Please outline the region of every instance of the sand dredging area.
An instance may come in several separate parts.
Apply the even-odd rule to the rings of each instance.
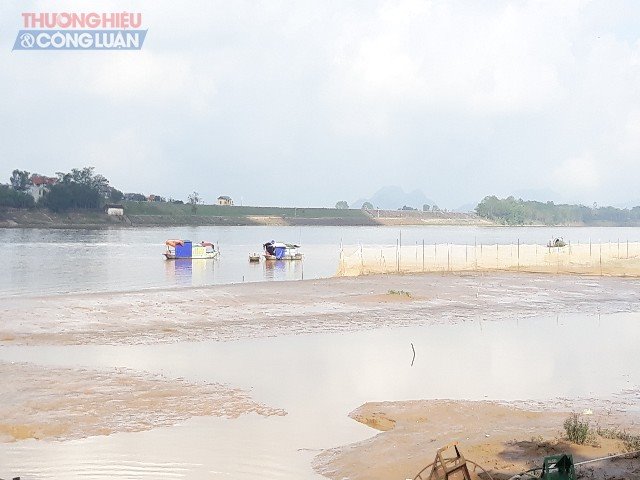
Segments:
[[[481,320],[492,324],[541,315],[583,314],[588,315],[640,312],[640,279],[605,276],[583,276],[504,272],[444,273],[377,275],[291,282],[241,284],[193,288],[4,299],[0,306],[0,347],[65,347],[75,345],[148,345],[208,340],[220,342],[291,335],[372,330],[388,327],[445,326]],[[0,374],[12,384],[0,398],[0,441],[14,441],[32,438],[65,440],[89,436],[154,429],[197,416],[222,416],[233,418],[248,413],[277,418],[288,414],[279,404],[267,405],[252,399],[251,392],[216,383],[195,383],[132,370],[95,370],[21,363],[0,362]],[[523,403],[517,406],[485,402],[426,400],[391,402],[372,397],[369,403],[353,405],[352,418],[381,432],[365,441],[321,451],[314,462],[316,470],[330,479],[373,479],[406,478],[431,461],[436,448],[455,439],[466,442],[468,456],[498,471],[518,471],[547,454],[568,450],[583,458],[602,456],[621,448],[617,442],[602,441],[600,447],[578,448],[556,439],[566,413],[580,406],[570,401],[557,405]],[[604,425],[637,429],[636,418],[617,410],[601,418]],[[617,464],[618,478],[640,478],[640,467],[632,460]],[[597,398],[583,406],[594,408]],[[605,478],[593,469],[593,478]],[[638,403],[639,393],[630,400]]]

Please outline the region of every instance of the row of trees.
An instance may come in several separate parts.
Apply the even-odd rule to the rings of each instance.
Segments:
[[[56,172],[57,177],[56,181],[49,185],[43,196],[38,200],[37,206],[45,207],[56,212],[74,208],[83,209],[95,209],[101,207],[106,201],[117,202],[122,200],[123,196],[122,192],[110,186],[107,178],[102,175],[94,173],[94,167],[87,167],[79,169],[75,168],[68,172]],[[12,172],[10,179],[11,188],[4,186],[0,190],[0,206],[5,206],[21,208],[26,207],[33,207],[35,203],[34,199],[28,192],[29,188],[33,186],[32,180],[33,176],[27,171],[17,169]]]
[[[31,208],[35,206],[34,198],[30,195],[12,188],[8,185],[0,185],[0,206],[19,208]]]
[[[423,211],[427,211],[440,212],[440,208],[436,205],[432,207],[427,204],[423,204]],[[338,209],[349,209],[349,203],[343,200],[336,203],[335,208]],[[361,209],[366,210],[374,210],[374,205],[370,202],[366,201],[362,204]],[[417,208],[410,207],[405,205],[399,210],[417,210]]]
[[[621,209],[613,207],[599,207],[595,203],[591,208],[583,205],[557,204],[553,202],[524,201],[511,196],[501,200],[495,196],[486,196],[478,205],[475,210],[479,216],[501,223],[509,225],[523,225],[540,224],[549,225],[572,224],[589,224],[606,223],[619,224],[640,222],[640,207],[635,207],[631,209]]]
[[[52,178],[17,169],[13,171],[9,180],[9,185],[0,185],[0,207],[28,208],[39,207],[44,207],[57,212],[72,209],[96,209],[101,207],[106,203],[118,203],[123,200],[145,202],[167,202],[179,204],[184,204],[182,200],[166,199],[159,195],[153,195],[146,196],[140,193],[129,193],[125,194],[109,185],[109,180],[101,174],[96,174],[94,167],[85,167],[80,169],[76,168],[67,173],[63,172],[56,172],[56,177]],[[47,184],[44,193],[36,202],[28,190],[34,187],[34,181],[38,184]],[[196,191],[189,195],[189,201],[195,213],[197,205],[203,203],[201,197]]]

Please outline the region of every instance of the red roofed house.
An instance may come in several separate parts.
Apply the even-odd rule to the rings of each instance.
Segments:
[[[48,177],[36,174],[33,174],[30,178],[30,185],[28,191],[32,196],[37,203],[41,197],[42,198],[47,190],[58,181],[56,177]]]

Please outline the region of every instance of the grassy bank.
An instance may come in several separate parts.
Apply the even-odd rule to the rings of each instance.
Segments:
[[[212,224],[235,225],[329,225],[342,226],[409,225],[490,225],[494,223],[471,213],[403,211],[320,208],[199,205],[194,210],[192,206],[166,203],[132,202],[125,202],[125,210],[134,225],[165,225],[186,222],[190,225],[207,225]]]
[[[26,209],[0,209],[0,227],[73,228],[84,228],[154,226],[247,226],[254,225],[287,226],[320,225],[329,226],[421,225],[486,225],[492,223],[473,214],[466,214],[446,212],[435,212],[367,211],[356,209],[277,207],[199,205],[194,209],[191,205],[187,205],[159,202],[124,202],[125,217],[110,217],[98,210],[77,210],[65,213],[55,214],[45,209],[36,208]]]
[[[320,208],[252,207],[208,205],[199,205],[194,211],[190,205],[184,205],[163,203],[124,202],[125,217],[114,217],[97,210],[78,210],[57,214],[40,208],[22,209],[5,208],[0,210],[0,227],[67,228],[95,228],[119,226],[124,227],[149,226],[213,226],[217,225],[234,226],[265,225],[315,225],[358,226],[375,225],[379,224],[363,211]]]
[[[274,225],[377,225],[370,215],[360,210],[348,210],[328,208],[267,207],[241,206],[201,205],[195,206],[155,202],[124,202],[125,211],[133,225]]]
[[[0,210],[0,228],[104,228],[126,226],[130,226],[126,218],[109,216],[100,211],[71,211],[63,213],[53,213],[48,210],[35,208],[29,209],[15,209],[5,208]]]
[[[361,220],[371,217],[361,210],[349,209],[321,208],[274,207],[236,206],[206,205],[199,205],[194,209],[191,205],[187,205],[159,202],[124,202],[125,210],[128,215],[167,215],[175,217],[189,217],[194,216],[236,218],[247,217],[313,218],[348,218]]]

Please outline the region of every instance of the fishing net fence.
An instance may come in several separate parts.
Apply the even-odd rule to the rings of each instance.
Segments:
[[[464,245],[456,244],[425,244],[380,246],[364,245],[341,248],[338,276],[351,276],[386,273],[451,272],[480,271],[514,271],[538,273],[566,273],[590,275],[623,276],[640,277],[640,242],[618,242],[571,244],[562,247],[549,247],[541,245],[527,244]]]

